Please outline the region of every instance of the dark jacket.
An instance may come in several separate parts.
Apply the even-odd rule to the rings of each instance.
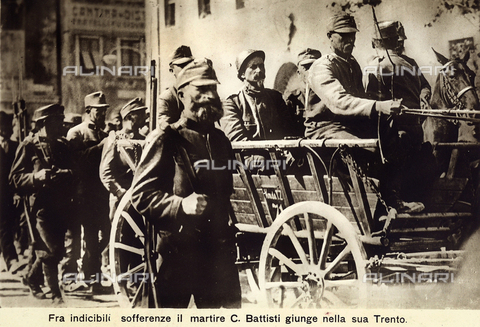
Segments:
[[[168,126],[164,129],[156,129],[147,138],[147,142],[132,183],[132,204],[139,212],[159,226],[159,229],[175,233],[181,231],[185,235],[194,230],[199,232],[197,236],[204,239],[219,239],[233,236],[228,226],[230,199],[233,190],[232,171],[228,169],[221,170],[209,169],[205,165],[199,169],[195,169],[195,176],[189,175],[188,170],[199,161],[203,162],[208,161],[217,167],[228,166],[229,160],[233,157],[231,144],[222,132],[212,126],[206,130],[202,130],[196,122],[182,118],[172,128]],[[209,204],[201,217],[187,217],[181,208],[182,199],[193,193],[206,194],[209,198]],[[184,161],[188,158],[190,164]]]
[[[54,217],[58,215],[63,215],[69,212],[74,191],[73,180],[74,176],[72,171],[74,159],[73,154],[69,145],[65,138],[53,140],[48,140],[40,137],[36,134],[28,136],[19,146],[9,177],[11,183],[19,193],[30,197],[30,202],[32,213],[37,215],[40,210],[46,214],[50,214]],[[66,169],[71,173],[62,175],[62,178],[55,181],[48,180],[43,183],[34,178],[35,173],[43,169]]]
[[[224,111],[224,115],[220,121],[221,127],[228,139],[232,141],[282,139],[286,136],[294,134],[293,129],[294,119],[293,114],[286,105],[281,94],[277,91],[269,89],[265,89],[257,95],[253,96],[249,95],[244,87],[236,94],[232,95],[227,98],[223,105]]]
[[[108,198],[109,194],[104,187],[99,176],[99,168],[103,147],[102,140],[108,136],[108,134],[96,126],[91,121],[87,120],[70,129],[67,134],[67,138],[70,142],[76,153],[78,159],[76,162],[76,169],[79,181],[78,190],[79,200],[88,203],[97,203],[108,208]]]
[[[133,172],[127,161],[124,154],[119,150],[118,140],[142,140],[146,137],[138,133],[134,134],[132,133],[128,134],[123,130],[119,131],[111,131],[107,140],[103,148],[102,157],[99,170],[100,178],[106,189],[111,193],[115,195],[122,188],[126,190],[130,188],[133,177]],[[135,164],[137,164],[142,152],[141,146],[137,143],[131,142],[129,146],[122,147]]]

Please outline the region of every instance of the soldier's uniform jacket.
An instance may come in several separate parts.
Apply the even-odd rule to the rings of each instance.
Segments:
[[[74,158],[70,146],[65,138],[50,140],[40,137],[36,134],[31,134],[19,145],[15,159],[12,166],[9,179],[16,189],[24,195],[28,195],[30,199],[31,212],[35,215],[46,216],[51,219],[54,219],[64,215],[66,208],[70,207],[73,196],[74,187],[73,184],[73,174],[64,174],[57,180],[47,180],[43,183],[33,178],[34,174],[43,169],[67,169],[72,170]]]
[[[237,94],[229,96],[225,101],[223,105],[224,111],[224,115],[220,121],[221,127],[225,134],[231,141],[283,139],[283,137],[292,134],[294,118],[284,101],[281,94],[277,91],[269,89],[265,89],[257,94],[246,90],[244,86]]]
[[[336,132],[348,131],[359,137],[368,137],[372,132],[372,122],[371,118],[375,100],[367,99],[362,82],[362,71],[356,60],[352,56],[347,60],[333,53],[324,56],[314,62],[309,71],[309,83],[314,92],[320,97],[321,103],[306,114],[308,121],[313,122],[307,128],[306,134],[309,128],[317,130],[319,138],[326,138],[333,137]]]
[[[78,160],[76,163],[80,183],[78,190],[79,195],[98,199],[97,201],[103,201],[97,197],[102,194],[103,197],[108,199],[108,194],[105,190],[99,178],[99,167],[103,146],[100,142],[109,135],[99,128],[97,128],[91,121],[87,120],[70,129],[67,134],[67,138],[71,143],[73,147],[78,153]],[[99,191],[95,194],[92,190]]]
[[[396,74],[393,81],[394,95],[397,99],[403,98],[402,104],[409,108],[420,108],[420,93],[425,92],[430,93],[431,88],[428,82],[423,75],[418,65],[415,60],[405,55],[399,55],[392,51],[388,50],[390,58],[393,62],[399,74]],[[365,88],[368,95],[375,100],[391,100],[391,94],[390,90],[391,86],[391,81],[393,70],[392,64],[386,55],[374,56],[367,64],[369,74],[364,77]]]
[[[166,123],[170,124],[175,122],[179,120],[182,111],[184,107],[182,102],[178,98],[177,89],[173,86],[164,91],[159,95],[158,102],[157,126],[161,126]]]
[[[420,101],[421,94],[426,96],[427,100],[430,98],[431,88],[428,82],[421,72],[415,60],[404,55],[399,55],[390,50],[387,50],[399,74],[395,74],[393,81],[394,97],[397,99],[402,99],[402,104],[409,108],[421,108]],[[389,59],[386,55],[376,56],[371,59],[367,65],[369,74],[364,76],[365,89],[369,97],[376,100],[391,100],[391,83],[392,79],[393,67]],[[412,115],[400,115],[394,118],[400,128],[415,134],[419,142],[423,141],[423,136],[420,117]]]
[[[122,188],[126,190],[129,189],[133,179],[133,171],[128,162],[124,153],[119,150],[120,145],[118,145],[118,140],[142,140],[146,137],[138,133],[127,133],[123,130],[119,131],[111,131],[103,148],[102,159],[100,165],[100,178],[104,186],[110,193],[115,194]],[[129,146],[122,146],[134,165],[137,165],[143,149],[139,143],[131,142]]]
[[[202,130],[196,122],[182,118],[176,123],[163,129],[156,129],[148,136],[146,144],[132,184],[132,203],[138,211],[156,223],[161,230],[176,232],[182,230],[183,236],[194,230],[198,232],[197,236],[210,242],[220,239],[233,237],[228,224],[230,202],[229,198],[233,190],[232,169],[211,169],[213,164],[217,167],[228,167],[228,162],[233,156],[231,144],[222,132],[212,126],[206,130]],[[209,204],[201,217],[187,217],[181,208],[182,199],[193,193],[209,195]],[[208,162],[209,166],[203,164],[191,174],[190,168],[195,167],[198,162],[204,163]]]

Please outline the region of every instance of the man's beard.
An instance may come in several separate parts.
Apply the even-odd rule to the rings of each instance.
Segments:
[[[263,90],[264,86],[264,82],[265,78],[266,77],[264,73],[261,72],[253,76],[253,81],[250,82],[251,85],[255,87],[255,89],[259,90]]]
[[[223,111],[222,104],[219,98],[210,101],[196,102],[195,101],[192,110],[193,113],[196,118],[197,122],[202,123],[212,124],[220,119],[223,115]]]

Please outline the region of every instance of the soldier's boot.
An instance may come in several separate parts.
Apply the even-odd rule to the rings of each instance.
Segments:
[[[38,299],[47,299],[40,285],[39,281],[41,276],[42,268],[42,264],[41,260],[37,257],[31,266],[27,274],[23,279],[23,283],[27,286],[34,297]]]
[[[51,290],[52,296],[52,302],[59,304],[63,303],[62,293],[59,286],[58,273],[58,260],[50,259],[44,261],[44,267],[45,275],[47,283]],[[57,299],[62,299],[60,300]]]

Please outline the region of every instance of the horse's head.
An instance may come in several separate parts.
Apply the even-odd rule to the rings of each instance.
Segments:
[[[436,87],[436,96],[432,97],[432,108],[437,108],[441,109],[446,108],[479,110],[480,106],[479,101],[474,84],[475,74],[467,65],[470,54],[468,50],[462,59],[454,59],[450,60],[439,53],[432,49],[436,56],[439,63],[443,65],[437,78]],[[480,124],[461,120],[458,127],[458,141],[478,141],[480,138]]]

